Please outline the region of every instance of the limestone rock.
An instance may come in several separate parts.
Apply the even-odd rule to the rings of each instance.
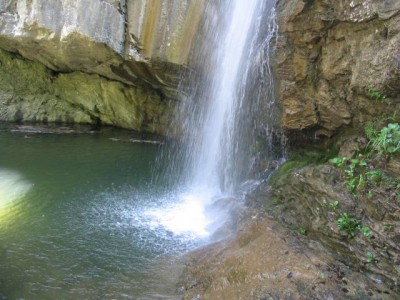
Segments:
[[[361,128],[366,122],[376,116],[384,114],[392,115],[394,111],[400,112],[400,56],[399,52],[400,38],[400,2],[395,0],[363,1],[328,1],[324,0],[308,1],[299,0],[291,1],[280,0],[277,7],[279,27],[277,47],[277,69],[279,99],[283,108],[283,127],[290,131],[310,130],[318,136],[331,136],[343,128]],[[368,91],[372,89],[386,96],[386,101],[375,101]]]
[[[21,0],[8,4],[3,2],[0,18],[1,28],[0,32],[1,40],[0,44],[4,49],[16,51],[28,58],[37,60],[54,70],[66,71],[77,70],[83,67],[91,70],[105,62],[108,54],[108,59],[118,59],[117,54],[123,54],[124,38],[124,17],[114,6],[107,2],[86,0],[78,1],[55,1],[35,0],[31,1]],[[100,66],[100,72],[106,74],[106,66]],[[114,51],[115,55],[109,55]]]
[[[170,0],[166,1],[150,0],[141,0],[137,1],[127,1],[127,14],[128,34],[127,55],[140,59],[147,58],[152,58],[180,65],[187,63],[194,39],[203,15],[205,4],[204,0],[198,1],[190,0],[178,1]]]
[[[24,0],[18,1],[0,0],[0,48],[13,52],[17,52],[24,57],[40,62],[52,70],[63,72],[79,71],[98,74],[107,78],[129,84],[158,90],[169,97],[176,97],[174,90],[177,86],[180,72],[188,62],[189,54],[195,40],[197,28],[201,19],[204,2],[191,0],[181,1],[172,0],[163,2],[150,0],[135,1],[117,0]]]
[[[0,106],[0,120],[100,123],[135,129],[145,129],[160,132],[166,121],[164,117],[167,100],[178,100],[181,96],[177,90],[178,85],[182,83],[180,77],[190,59],[190,52],[197,40],[198,28],[202,20],[205,0],[170,0],[166,1],[150,0],[23,0],[16,1],[0,0],[0,49],[19,54],[21,57],[6,58],[7,54],[2,51],[0,55],[4,64],[19,66],[14,70],[6,67],[0,75]],[[25,58],[44,64],[46,70],[21,58]],[[24,85],[30,86],[25,90]]]
[[[80,72],[61,74],[54,73],[39,63],[30,61],[4,51],[0,50],[0,66],[2,71],[0,75],[0,120],[6,121],[31,122],[79,123],[111,125],[135,130],[162,133],[166,130],[167,118],[167,104],[157,93],[148,91],[106,79],[97,75]]]

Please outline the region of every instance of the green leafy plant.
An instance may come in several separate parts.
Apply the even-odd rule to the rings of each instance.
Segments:
[[[369,122],[366,124],[365,128],[365,132],[368,139],[369,140],[371,140],[375,138],[377,134],[379,128],[381,128],[386,125],[390,123],[397,123],[396,118],[396,112],[394,112],[393,115],[384,115],[378,116],[374,118]]]
[[[386,99],[386,96],[382,94],[378,91],[374,89],[371,87],[368,88],[368,93],[371,98],[378,101]]]
[[[353,177],[355,173],[357,167],[363,166],[361,167],[367,166],[367,162],[363,159],[361,158],[359,159],[351,159],[349,160],[350,164],[348,169],[344,172],[349,175]]]
[[[365,173],[366,176],[368,181],[375,184],[380,184],[383,178],[383,172],[379,170],[373,170]]]
[[[360,227],[361,225],[361,221],[353,217],[350,217],[347,213],[343,213],[337,220],[337,224],[340,229],[346,231],[348,237],[352,238],[355,236],[356,232]]]
[[[360,230],[363,234],[363,235],[369,239],[371,239],[374,235],[372,231],[371,231],[369,227],[365,226],[366,227],[362,227]]]
[[[331,163],[340,168],[344,170],[345,175],[349,189],[351,193],[355,193],[356,189],[363,189],[366,187],[366,183],[365,178],[363,174],[367,166],[367,162],[364,158],[360,153],[359,158],[351,159],[344,157],[337,157],[330,160]]]
[[[333,201],[329,203],[329,207],[333,209],[334,210],[336,210],[339,206],[340,202],[339,204],[339,201],[335,200],[337,201]]]
[[[369,133],[372,135],[368,137],[372,146],[373,150],[377,151],[381,155],[392,155],[397,154],[400,150],[400,125],[397,123],[391,123],[379,130],[374,133]]]
[[[347,169],[344,171],[348,180],[348,186],[351,193],[355,193],[355,192],[357,188],[361,190],[365,188],[366,184],[363,174],[362,174],[364,170],[367,166],[367,162],[361,156],[360,159],[350,159],[349,161],[350,163]]]
[[[307,229],[303,227],[299,227],[298,230],[299,233],[303,235],[307,235],[308,233]]]
[[[357,182],[355,178],[350,178],[348,182],[349,191],[354,194],[357,186]]]
[[[378,260],[375,256],[374,253],[370,252],[367,252],[367,263],[369,264],[373,264],[378,262]]]
[[[334,165],[340,168],[343,168],[346,164],[349,159],[346,157],[336,157],[330,160],[330,162]]]

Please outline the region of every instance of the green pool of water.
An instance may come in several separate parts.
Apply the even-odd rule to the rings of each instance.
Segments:
[[[1,125],[0,130],[0,299],[177,299],[174,284],[180,271],[179,255],[201,243],[192,235],[176,235],[162,228],[147,212],[160,207],[169,201],[169,191],[174,189],[166,178],[159,178],[155,183],[152,172],[156,163],[164,163],[157,160],[161,145],[126,142],[127,138],[132,138],[131,133],[114,131],[88,134],[30,134],[9,131],[14,127]]]

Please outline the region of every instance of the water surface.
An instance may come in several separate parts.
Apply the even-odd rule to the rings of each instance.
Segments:
[[[3,125],[0,129],[0,299],[175,299],[175,282],[180,271],[179,256],[205,241],[196,231],[174,231],[164,225],[175,218],[170,216],[162,220],[162,211],[170,209],[179,199],[170,191],[176,191],[176,187],[171,186],[171,181],[161,177],[155,182],[151,177],[161,145],[127,142],[130,138],[139,139],[143,137],[119,131],[87,134],[29,134],[10,131],[13,127]]]

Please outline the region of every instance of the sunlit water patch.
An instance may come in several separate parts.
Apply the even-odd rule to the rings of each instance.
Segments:
[[[12,204],[12,202],[22,198],[29,190],[33,186],[30,183],[23,179],[23,178],[18,172],[10,170],[4,169],[0,169],[0,211],[8,206]]]

